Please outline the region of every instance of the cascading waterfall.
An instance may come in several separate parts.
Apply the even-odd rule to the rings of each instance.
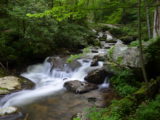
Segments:
[[[67,64],[64,64],[64,69],[52,68],[52,66],[49,61],[48,63],[48,57],[44,62],[43,64],[34,65],[29,67],[28,66],[27,72],[26,72],[20,75],[30,80],[34,83],[35,83],[35,87],[33,89],[29,90],[22,90],[18,92],[13,93],[5,96],[5,97],[0,100],[0,107],[19,106],[33,102],[35,100],[40,99],[45,96],[51,95],[56,93],[59,91],[64,90],[63,88],[63,84],[67,81],[73,80],[77,80],[84,81],[84,77],[88,74],[87,73],[95,69],[100,68],[103,66],[103,62],[99,62],[99,65],[95,67],[90,67],[90,65],[92,61],[92,59],[81,59],[77,60],[81,65],[81,66],[74,69],[74,70],[70,68]],[[89,54],[89,56],[94,56],[93,54]]]

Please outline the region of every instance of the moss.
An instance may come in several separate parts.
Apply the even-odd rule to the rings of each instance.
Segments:
[[[155,98],[157,99],[151,100],[147,101],[149,100],[143,102],[143,103],[139,105],[135,113],[134,114],[133,116],[132,114],[132,119],[127,119],[130,120],[159,120],[160,116],[160,95],[159,95]]]
[[[105,69],[109,72],[113,74],[118,74],[118,72],[123,68],[121,68],[118,66],[116,66],[118,65],[113,62],[108,61],[106,62],[105,63]]]
[[[10,91],[8,89],[4,88],[0,88],[0,95],[8,94]]]
[[[144,83],[139,90],[134,93],[134,95],[139,102],[140,102],[148,98],[152,98],[158,93],[159,89],[160,78],[155,79],[157,80],[152,80],[148,83]]]
[[[108,50],[109,59],[112,59],[112,57],[114,50],[115,47],[114,46],[112,47]]]
[[[119,56],[117,59],[117,63],[120,64],[122,63],[123,59],[123,57]]]
[[[69,63],[73,62],[75,60],[80,58],[84,56],[88,53],[90,52],[90,47],[85,48],[83,49],[83,53],[72,55],[68,58],[66,62]]]
[[[82,120],[79,118],[73,118],[73,120]]]
[[[130,43],[129,47],[134,47],[139,45],[138,41],[134,41]]]
[[[19,76],[19,80],[23,89],[30,89],[34,87],[34,83],[27,79],[23,77]]]
[[[9,90],[6,88],[1,88],[0,86],[0,90]]]

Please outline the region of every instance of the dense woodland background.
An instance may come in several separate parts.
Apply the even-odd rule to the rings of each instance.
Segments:
[[[151,42],[150,46],[146,49],[142,49],[147,56],[148,63],[145,67],[147,72],[148,82],[152,84],[151,79],[159,79],[160,73],[160,41],[159,37],[160,33],[160,0],[24,0],[11,0],[13,1],[5,0],[0,0],[0,67],[2,70],[6,70],[22,68],[26,65],[35,63],[43,60],[45,57],[57,54],[77,53],[81,49],[90,46],[99,46],[99,43],[95,39],[96,36],[92,29],[108,30],[115,36],[126,44],[133,46],[139,46],[141,42]],[[141,80],[134,74],[128,70],[126,71],[121,71],[118,75],[111,79],[112,83],[116,86],[115,88],[123,98],[122,100],[114,101],[107,111],[103,110],[97,113],[95,108],[90,115],[91,120],[159,120],[160,116],[160,96],[157,94],[151,97],[144,93],[137,101],[132,96],[132,93],[139,89],[143,84],[143,77]],[[119,27],[118,29],[110,28],[106,27],[105,24],[113,24]],[[116,109],[111,109],[115,106],[120,106]],[[139,44],[137,40],[143,40],[139,42]],[[125,96],[131,95],[129,98]],[[110,113],[110,117],[106,116]],[[79,120],[79,118],[75,118],[75,120]],[[158,83],[155,85],[159,85],[159,81]]]
[[[122,39],[121,36],[125,39],[130,39],[136,40],[138,36],[137,30],[138,24],[138,4],[137,0],[111,0],[113,1],[107,0],[28,0],[24,1],[16,0],[12,1],[6,0],[0,0],[0,12],[1,16],[0,23],[1,28],[0,29],[0,54],[1,62],[6,66],[7,63],[10,67],[16,64],[21,64],[21,62],[28,62],[43,58],[47,56],[55,53],[61,49],[66,49],[70,50],[85,47],[91,44],[97,44],[93,41],[90,39],[95,36],[89,31],[93,26],[98,26],[99,23],[116,24],[122,28],[115,35],[116,35]],[[142,2],[143,7],[141,12],[142,14],[142,22],[143,40],[148,40],[147,29],[147,20],[149,20],[149,27],[152,35],[153,27],[154,11],[156,7],[156,2],[152,0]],[[147,7],[146,6],[150,5],[152,6]]]

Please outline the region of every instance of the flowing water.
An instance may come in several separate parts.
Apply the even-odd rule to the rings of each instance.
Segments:
[[[86,58],[76,60],[81,65],[72,69],[69,64],[64,63],[60,63],[62,67],[62,68],[55,67],[54,69],[47,57],[43,64],[40,64],[29,66],[26,72],[20,75],[30,80],[34,83],[35,83],[35,87],[33,89],[29,90],[24,90],[7,95],[3,98],[0,101],[0,106],[3,107],[13,106],[17,106],[23,109],[23,112],[28,113],[30,114],[31,120],[67,120],[66,118],[68,117],[68,119],[74,114],[81,111],[81,110],[87,106],[89,107],[90,103],[83,98],[86,96],[76,95],[68,92],[64,89],[63,84],[67,81],[75,80],[84,81],[84,77],[91,71],[95,69],[103,67],[103,62],[99,62],[97,67],[90,67],[90,65],[92,61],[93,56],[97,54],[104,54],[104,50],[99,50],[99,53],[92,53],[88,54]],[[101,88],[108,87],[108,83],[106,82],[99,87]],[[62,115],[66,117],[62,118]],[[37,115],[40,111],[41,113]],[[62,59],[64,58],[60,58],[58,59]],[[97,95],[99,94],[98,92]]]

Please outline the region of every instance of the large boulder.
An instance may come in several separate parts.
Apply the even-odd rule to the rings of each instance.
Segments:
[[[51,71],[52,69],[65,70],[66,66],[67,66],[72,70],[74,70],[81,66],[81,64],[76,60],[74,60],[74,61],[70,63],[66,63],[67,59],[67,57],[61,57],[55,56],[57,57],[49,57],[47,61],[51,64],[52,68]]]
[[[101,68],[103,69],[97,69],[88,73],[88,75],[84,78],[87,82],[97,84],[102,84],[104,81],[107,75],[107,71],[106,73],[105,69]]]
[[[97,85],[85,82],[77,81],[79,80],[75,80],[73,81],[69,81],[64,84],[64,87],[69,91],[76,93],[82,93],[89,92],[90,91],[98,88]]]
[[[8,76],[0,78],[0,94],[5,94],[10,93],[10,92],[21,88],[21,86],[20,79],[18,77],[12,76]]]
[[[120,42],[117,42],[114,47],[113,47],[109,50],[108,55],[109,60],[121,66],[135,68],[140,68],[141,66],[139,48],[137,47],[129,47]]]

